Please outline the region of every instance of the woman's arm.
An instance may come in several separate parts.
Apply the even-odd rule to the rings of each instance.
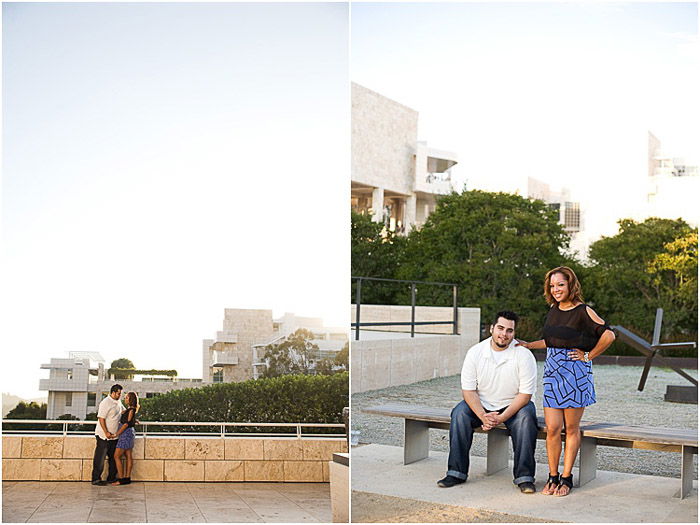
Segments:
[[[128,426],[127,424],[123,424],[114,436],[117,437],[124,432],[125,429],[129,427]]]
[[[527,342],[517,339],[519,345],[532,350],[539,350],[546,349],[546,344],[544,339],[539,340],[531,342]]]

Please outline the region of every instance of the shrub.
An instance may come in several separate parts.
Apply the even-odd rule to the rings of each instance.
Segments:
[[[249,422],[273,422],[342,423],[342,409],[348,405],[349,393],[348,372],[327,375],[287,375],[235,383],[225,383],[169,392],[143,401],[139,419],[144,421]],[[228,430],[238,432],[290,432],[289,428],[279,427],[272,428],[258,427],[252,428],[236,427]],[[307,429],[307,433],[342,433],[342,429]],[[164,431],[177,431],[185,428],[163,427]],[[187,430],[197,431],[198,427],[188,427]]]

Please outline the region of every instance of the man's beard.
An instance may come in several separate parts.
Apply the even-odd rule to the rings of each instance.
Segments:
[[[493,339],[494,344],[499,348],[504,349],[508,347],[509,346],[509,342],[505,344],[501,344],[495,339]]]

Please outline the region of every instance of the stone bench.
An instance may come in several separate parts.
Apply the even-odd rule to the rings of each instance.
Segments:
[[[579,455],[578,486],[584,485],[596,477],[597,461],[596,446],[605,446],[642,449],[681,453],[681,488],[676,497],[685,498],[692,491],[693,475],[693,455],[698,453],[698,431],[694,429],[676,429],[607,423],[581,422],[581,445]],[[399,404],[386,404],[362,410],[367,413],[404,419],[404,464],[409,464],[428,457],[429,447],[429,428],[449,430],[451,409]],[[503,424],[487,432],[487,475],[491,475],[508,467],[508,449],[509,433]],[[538,416],[538,439],[546,439],[544,418]],[[484,432],[480,427],[475,432]],[[564,432],[561,439],[565,439]]]

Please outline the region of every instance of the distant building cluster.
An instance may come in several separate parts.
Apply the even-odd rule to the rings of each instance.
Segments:
[[[319,348],[317,359],[332,358],[342,349],[347,341],[347,329],[325,327],[319,318],[301,317],[288,313],[278,319],[273,319],[271,310],[241,309],[225,309],[223,327],[215,339],[204,339],[202,351],[203,379],[190,379],[157,374],[136,374],[130,379],[118,379],[111,373],[103,357],[98,352],[69,352],[68,358],[52,358],[48,364],[42,364],[40,368],[49,370],[49,377],[40,380],[39,390],[48,391],[47,418],[51,420],[67,413],[83,420],[89,414],[97,411],[97,404],[108,395],[112,385],[119,382],[126,391],[134,391],[141,398],[150,398],[169,391],[222,382],[237,382],[259,378],[267,365],[264,356],[266,346],[280,342],[300,328],[305,328],[314,334],[311,342]]]
[[[693,226],[698,226],[697,196],[700,192],[700,172],[697,164],[687,162],[684,158],[673,156],[663,148],[660,140],[649,131],[648,136],[648,185],[646,209],[646,216],[673,219],[681,218]]]

